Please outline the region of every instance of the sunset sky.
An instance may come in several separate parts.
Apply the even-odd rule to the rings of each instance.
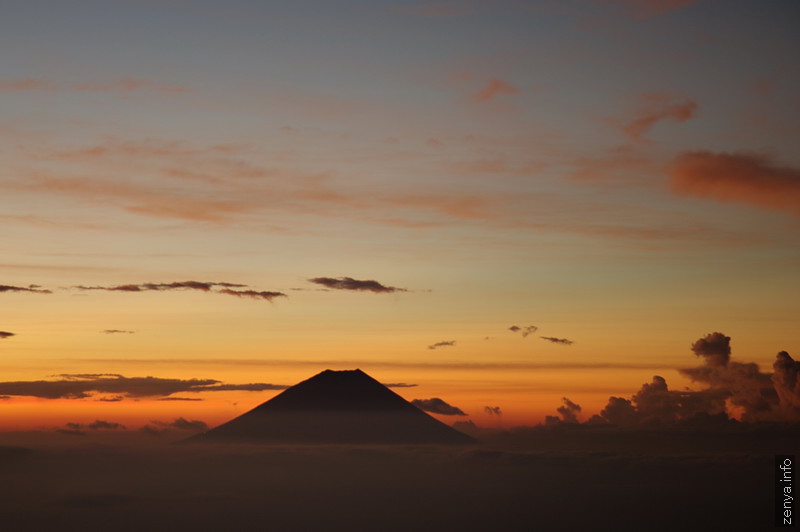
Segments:
[[[794,0],[563,0],[387,1],[35,0],[3,2],[0,30],[0,430],[45,429],[100,419],[133,427],[179,417],[220,424],[324,369],[362,369],[393,388],[407,400],[439,397],[470,416],[438,416],[447,423],[468,419],[482,427],[540,424],[567,397],[581,406],[581,421],[599,412],[611,396],[630,397],[657,374],[674,390],[706,388],[677,370],[702,364],[690,346],[714,331],[731,337],[732,360],[756,363],[768,373],[779,350],[800,359],[800,116],[798,67],[800,4]]]

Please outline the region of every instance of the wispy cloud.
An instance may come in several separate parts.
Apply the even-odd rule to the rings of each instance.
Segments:
[[[479,102],[487,102],[494,99],[499,95],[513,95],[519,93],[520,90],[505,81],[497,78],[492,78],[485,87],[480,90],[474,95],[474,99]]]
[[[275,291],[239,290],[234,289],[248,286],[243,284],[224,282],[181,281],[183,282],[130,284],[103,286],[92,286],[78,285],[71,288],[87,291],[95,290],[125,292],[137,292],[183,290],[196,290],[204,292],[221,294],[244,298],[258,299],[271,301],[278,297],[288,297],[284,293]],[[132,332],[130,331],[108,330],[106,332]]]
[[[495,416],[500,416],[502,415],[502,411],[500,407],[498,406],[484,406],[484,412],[490,415]]]
[[[355,291],[368,291],[376,293],[385,293],[404,292],[408,291],[407,289],[390,286],[385,285],[375,280],[357,280],[350,277],[330,278],[332,277],[319,277],[309,279],[309,282],[321,285],[331,289]]]
[[[259,299],[271,301],[275,298],[280,297],[287,297],[286,293],[271,291],[241,290],[225,289],[216,291],[218,293],[244,298]]]
[[[651,18],[657,16],[686,7],[699,1],[697,0],[595,0],[603,3],[615,5],[621,5],[626,8],[629,14],[636,18],[643,19]]]
[[[565,338],[561,338],[545,336],[540,336],[541,339],[548,341],[552,343],[566,345],[570,345],[574,344],[574,341]]]
[[[194,92],[185,85],[160,83],[145,78],[127,77],[123,77],[105,81],[89,81],[77,83],[65,83],[39,78],[23,78],[8,80],[0,80],[0,93],[29,92],[84,92],[123,94],[145,91],[159,93],[189,93]]]
[[[657,123],[666,120],[672,120],[679,123],[686,122],[695,116],[698,108],[697,103],[692,100],[661,93],[652,93],[643,96],[643,103],[635,118],[622,126],[622,131],[632,140],[640,142],[649,142],[644,137]]]
[[[428,399],[413,399],[411,403],[422,410],[428,412],[443,415],[467,416],[467,414],[457,407],[449,404],[440,398],[435,397]]]
[[[710,199],[723,202],[732,202],[752,205],[771,210],[789,212],[800,217],[800,169],[780,166],[769,160],[766,156],[754,154],[698,151],[684,153],[677,157],[670,168],[670,173],[672,190],[678,195]]]
[[[129,398],[162,397],[181,392],[199,393],[203,392],[241,390],[246,391],[284,390],[288,386],[265,383],[226,384],[214,379],[181,379],[149,377],[127,377],[117,374],[60,374],[58,380],[16,381],[8,381],[0,382],[0,394],[15,396],[29,396],[50,399],[83,399],[92,397],[97,394],[114,394],[114,398]]]
[[[451,347],[456,345],[456,341],[440,341],[428,346],[428,349],[433,350],[434,350],[441,347]]]
[[[4,331],[0,331],[0,339],[4,339],[15,336],[15,333]]]
[[[9,292],[26,292],[47,294],[51,294],[53,292],[51,290],[43,289],[38,285],[31,284],[26,287],[20,286],[4,285],[0,285],[0,293]]]
[[[421,17],[442,18],[457,16],[473,13],[476,9],[472,3],[465,0],[451,1],[427,2],[422,2],[393,8],[394,12],[405,15],[409,15]]]
[[[134,331],[129,330],[111,329],[107,329],[102,331],[100,331],[106,334],[133,334],[136,332]]]

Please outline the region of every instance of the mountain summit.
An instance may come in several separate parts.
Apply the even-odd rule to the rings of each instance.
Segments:
[[[472,438],[438,421],[413,405],[361,370],[341,371],[326,370],[288,389],[244,414],[205,433],[194,437],[192,441],[218,442],[223,441],[240,441],[274,443],[336,444],[345,443],[389,444],[426,443],[458,444],[473,442]]]

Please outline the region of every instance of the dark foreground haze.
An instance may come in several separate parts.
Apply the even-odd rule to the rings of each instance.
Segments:
[[[114,434],[111,439],[90,441],[61,434],[7,434],[0,436],[0,512],[3,530],[561,530],[764,530],[772,526],[773,453],[795,453],[800,429],[766,425],[702,429],[537,428],[494,434],[487,443],[451,446],[403,446],[373,445],[300,446],[154,443],[141,434]]]

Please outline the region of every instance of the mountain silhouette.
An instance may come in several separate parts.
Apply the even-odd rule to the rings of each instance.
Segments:
[[[453,444],[474,442],[472,438],[440,422],[416,407],[362,371],[358,369],[341,371],[326,370],[288,389],[244,414],[205,433],[193,437],[190,441],[203,442],[239,441],[277,443],[332,444],[349,443],[387,444],[426,443]]]

